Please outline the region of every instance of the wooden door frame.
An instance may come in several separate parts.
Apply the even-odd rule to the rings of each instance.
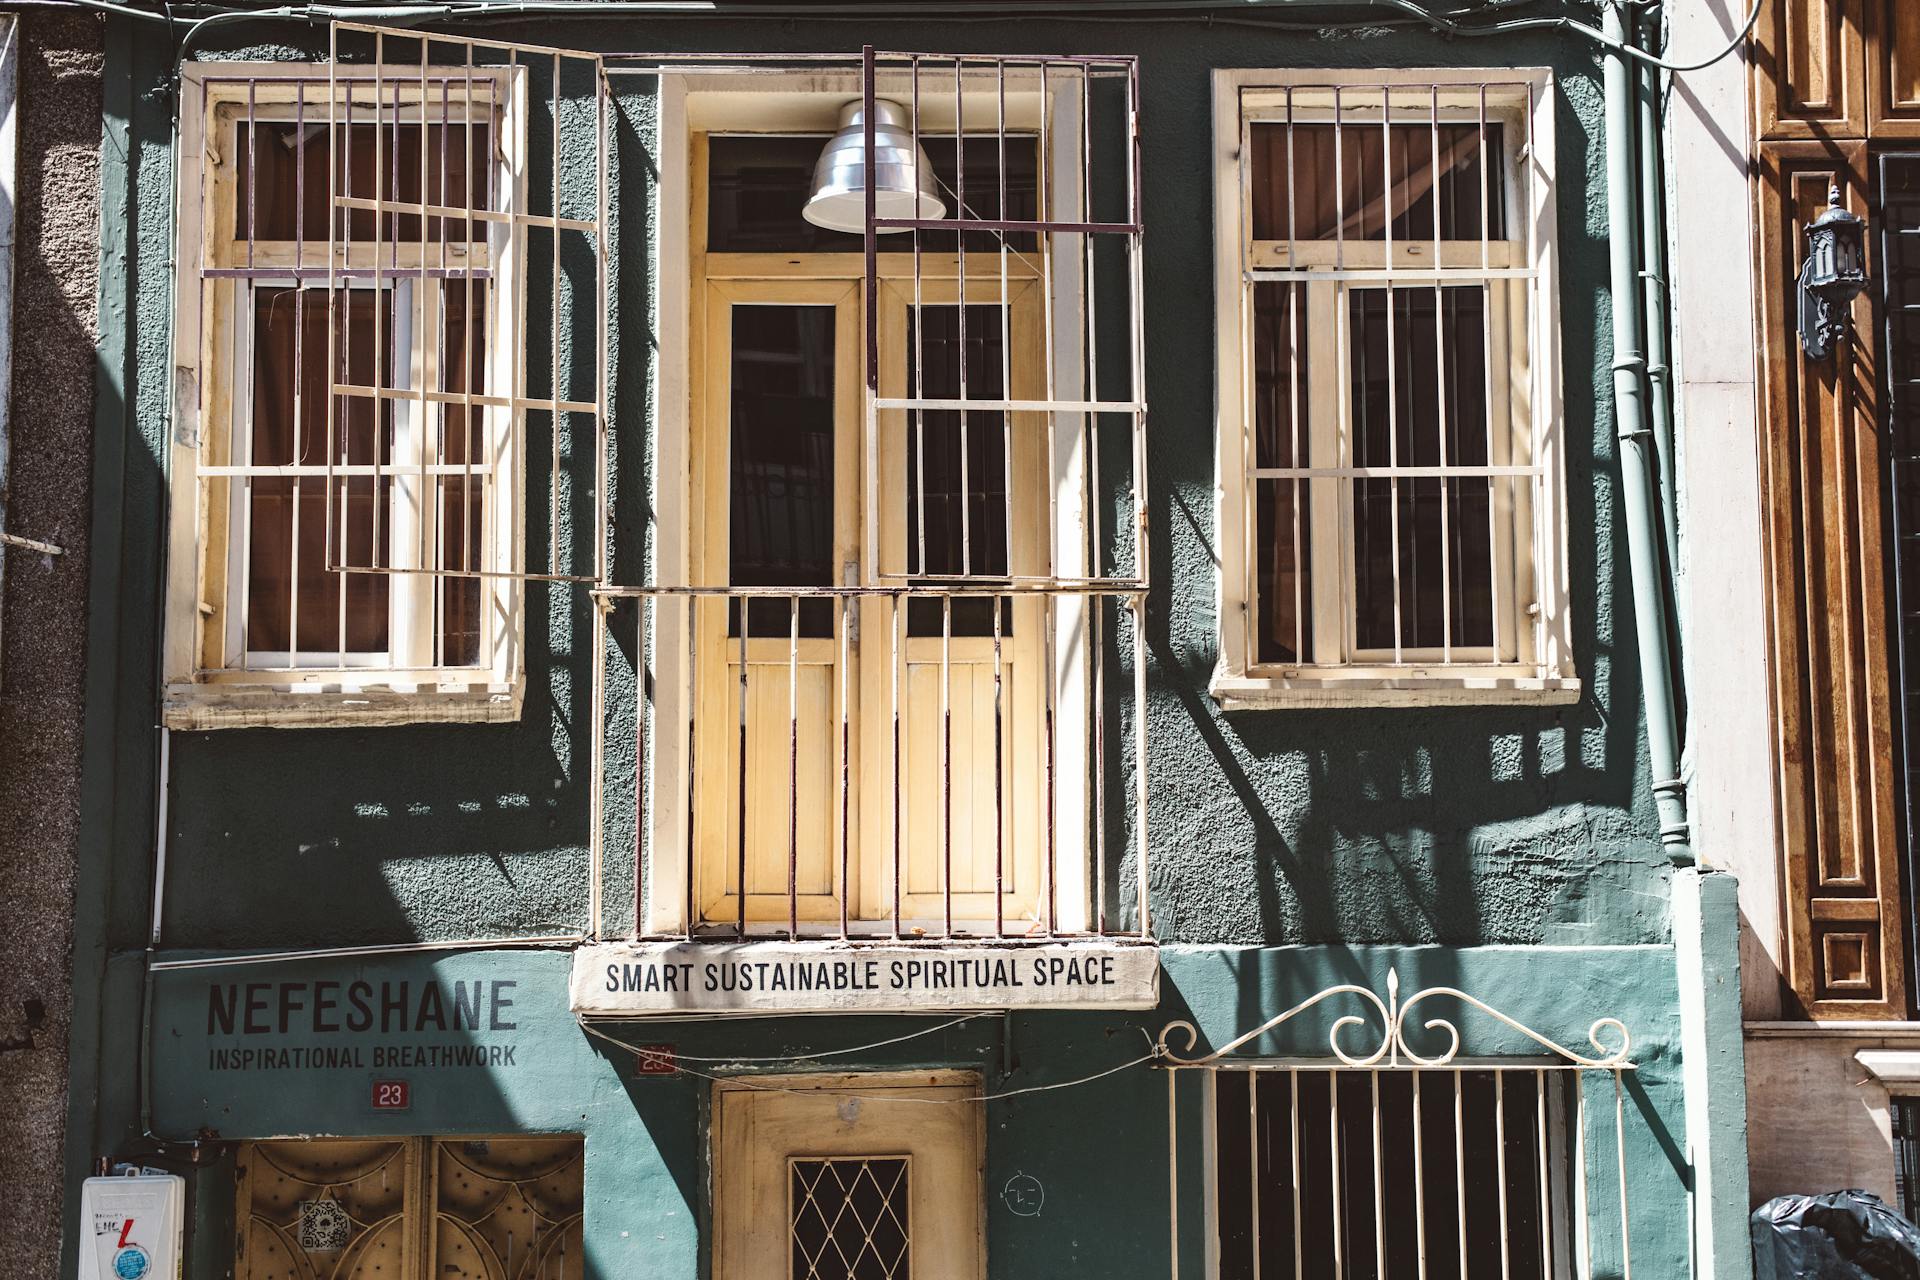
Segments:
[[[744,1232],[760,1231],[759,1248],[742,1259],[740,1245],[732,1239],[733,1215],[727,1205],[736,1191],[735,1180],[750,1169],[754,1157],[769,1158],[764,1144],[754,1142],[753,1116],[729,1102],[750,1108],[792,1106],[832,1097],[842,1123],[852,1128],[871,1108],[897,1106],[901,1140],[883,1151],[871,1141],[822,1132],[803,1153],[782,1149],[772,1156],[784,1160],[794,1155],[913,1155],[916,1146],[945,1137],[959,1138],[969,1149],[975,1202],[963,1225],[935,1219],[935,1231],[923,1242],[916,1225],[911,1236],[915,1276],[926,1274],[921,1259],[932,1258],[947,1266],[960,1262],[953,1276],[984,1280],[986,1272],[985,1157],[985,1109],[981,1074],[953,1068],[902,1072],[838,1073],[739,1077],[716,1080],[709,1095],[710,1255],[712,1280],[734,1280],[730,1268],[739,1267],[741,1276],[786,1275],[790,1221],[783,1213],[777,1253],[783,1260],[777,1274],[765,1271],[772,1205],[757,1200]],[[924,1178],[910,1183],[909,1193],[915,1201],[935,1193],[951,1203],[953,1181]],[[967,1240],[973,1243],[974,1257],[970,1266],[964,1256]],[[910,1210],[910,1221],[925,1220]],[[956,1247],[941,1248],[950,1237]],[[943,1122],[950,1132],[937,1133]]]

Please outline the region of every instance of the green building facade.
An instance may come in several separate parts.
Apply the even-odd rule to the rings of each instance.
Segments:
[[[68,1182],[108,1159],[189,1175],[186,1274],[595,1276],[810,1275],[1742,1275],[1745,1143],[1731,880],[1670,857],[1654,798],[1614,412],[1607,120],[1600,47],[1553,25],[1465,39],[1378,9],[1140,12],[1128,6],[737,7],[576,5],[531,14],[406,15],[443,39],[263,18],[204,27],[109,18],[89,695]],[[987,222],[904,267],[790,224],[793,149],[753,152],[771,134],[820,144],[863,92],[862,48],[930,55],[865,72],[923,123],[943,214]],[[287,584],[256,564],[296,482],[338,545],[293,531],[292,595],[396,619],[413,580],[449,654],[475,597],[479,655],[406,680],[300,672],[306,632],[268,617]],[[483,471],[504,528],[469,527],[492,576],[406,574],[399,523],[358,563],[358,512],[397,512],[434,465],[447,493]],[[335,399],[338,454],[270,457],[272,290],[336,370],[285,394]],[[985,412],[895,377],[896,341],[939,332],[927,309],[981,328],[944,337]],[[838,441],[836,484],[866,468],[872,511],[842,491],[830,535],[804,528],[800,438]],[[492,304],[488,379],[455,380],[455,296],[477,278]],[[966,564],[886,571],[901,504],[910,543],[966,511]],[[752,309],[837,318],[833,356],[749,329]],[[394,301],[372,338],[412,372],[355,370],[354,291]],[[354,161],[305,163],[302,146],[373,140],[390,185],[350,192]],[[508,424],[498,473],[446,441],[456,412]],[[894,429],[933,431],[949,488],[886,461]],[[850,650],[890,631],[908,652],[907,692]],[[272,219],[299,206],[297,260],[274,277]],[[910,829],[908,868],[874,854],[890,813]],[[500,213],[447,264],[457,211]],[[444,498],[435,555],[472,558]],[[1004,479],[954,497],[954,459]],[[956,905],[956,855],[994,889]],[[439,412],[439,454],[398,453]],[[762,584],[755,601],[662,591]],[[1035,500],[1016,455],[1053,462]],[[372,422],[382,478],[348,438]],[[778,356],[825,358],[790,384]]]

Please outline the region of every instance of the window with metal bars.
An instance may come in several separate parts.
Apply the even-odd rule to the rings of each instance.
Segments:
[[[1301,1280],[1314,1276],[1454,1278],[1497,1275],[1515,1280],[1564,1274],[1574,1246],[1569,1234],[1565,1121],[1576,1076],[1551,1067],[1363,1070],[1279,1066],[1214,1072],[1213,1150],[1216,1269],[1218,1280]]]
[[[1912,886],[1920,866],[1920,837],[1916,823],[1920,783],[1920,671],[1920,153],[1891,153],[1878,156],[1879,275],[1883,292],[1886,486],[1893,536],[1888,543],[1888,593],[1898,665],[1894,712],[1900,740],[1897,761],[1902,774],[1896,781],[1904,840],[1906,901],[1910,929],[1915,916]],[[1920,967],[1920,956],[1908,961]]]
[[[1894,1153],[1896,1201],[1900,1213],[1911,1221],[1920,1222],[1920,1098],[1890,1098],[1889,1107]]]
[[[529,462],[580,432],[599,402],[564,398],[593,383],[605,232],[596,192],[606,169],[598,59],[471,40],[354,30],[330,64],[213,63],[186,68],[182,127],[171,520],[166,638],[167,722],[176,727],[514,717],[521,692],[522,581],[529,576],[576,578],[584,571],[557,556],[571,475],[553,461],[541,512],[526,490]],[[536,99],[554,120],[552,183],[529,182],[528,104]],[[548,322],[534,348],[522,348],[531,308]],[[527,535],[528,515],[548,515],[553,528]]]
[[[1551,82],[1545,72],[1221,74],[1217,81],[1222,327],[1221,415],[1223,653],[1214,692],[1230,705],[1276,700],[1431,701],[1577,697],[1568,647],[1553,280]]]
[[[509,249],[480,220],[404,212],[386,205],[500,212],[505,83],[488,74],[440,73],[427,88],[400,78],[260,77],[235,66],[204,80],[206,142],[198,181],[204,345],[200,373],[207,533],[201,611],[211,625],[202,643],[202,665],[221,672],[439,670],[480,667],[486,631],[478,573],[504,568],[493,523],[501,480],[488,410],[470,401],[489,392],[492,353],[508,324],[495,283]],[[375,562],[427,571],[404,576],[341,572],[344,567]],[[393,389],[388,395],[352,394],[365,386]]]

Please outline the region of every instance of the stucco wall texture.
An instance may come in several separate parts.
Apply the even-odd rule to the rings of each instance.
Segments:
[[[966,49],[1138,51],[1142,60],[1153,599],[1149,608],[1149,800],[1156,929],[1163,940],[1283,944],[1374,942],[1632,944],[1666,939],[1666,865],[1654,836],[1624,560],[1616,560],[1617,505],[1610,407],[1600,94],[1597,63],[1588,45],[1549,37],[1451,42],[1417,31],[1267,32],[1186,24],[1008,23],[991,28],[903,22],[549,22],[536,31],[489,26],[488,36],[609,49]],[[1221,713],[1205,690],[1216,656],[1213,401],[1214,342],[1211,267],[1208,73],[1217,66],[1480,65],[1549,65],[1556,77],[1562,350],[1575,658],[1587,691],[1577,706]],[[167,928],[169,946],[248,947],[570,932],[585,922],[588,655],[582,592],[536,586],[528,599],[530,685],[519,725],[180,734],[174,737]],[[644,324],[652,228],[623,213],[615,317],[626,322],[614,430],[623,448],[652,431],[646,350],[681,337]],[[138,333],[165,332],[165,255],[137,259]],[[623,202],[654,160],[642,110],[631,105],[619,135]],[[138,172],[134,195],[142,227],[167,225],[168,181],[157,156]],[[646,510],[644,494],[623,485],[614,509],[624,527],[684,516]],[[631,777],[631,721],[610,727],[607,777]],[[165,380],[155,344],[141,338],[141,395],[158,403]],[[165,95],[135,95],[136,134],[164,133]],[[205,56],[314,57],[315,49],[255,44]],[[149,617],[155,581],[131,571],[128,614]],[[159,457],[163,415],[141,413],[139,451]],[[138,494],[129,499],[128,527],[159,523]],[[608,902],[630,901],[631,883],[608,881]],[[298,38],[266,26],[235,41]],[[608,848],[632,846],[615,818]]]
[[[0,896],[6,926],[0,929],[0,1161],[0,1274],[24,1279],[55,1276],[59,1258],[74,883],[85,649],[92,421],[96,367],[102,35],[98,17],[32,14],[19,18],[18,161],[10,445],[9,528],[62,547],[58,558],[10,550],[0,612]],[[30,1006],[44,1011],[28,1045]]]

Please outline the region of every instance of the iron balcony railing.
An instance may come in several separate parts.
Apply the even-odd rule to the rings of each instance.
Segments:
[[[610,633],[645,664],[629,712],[636,753],[634,916],[639,937],[1041,941],[1090,936],[1150,938],[1145,768],[1143,591],[1137,586],[1012,580],[995,586],[795,588],[745,587],[612,588],[597,592]]]

